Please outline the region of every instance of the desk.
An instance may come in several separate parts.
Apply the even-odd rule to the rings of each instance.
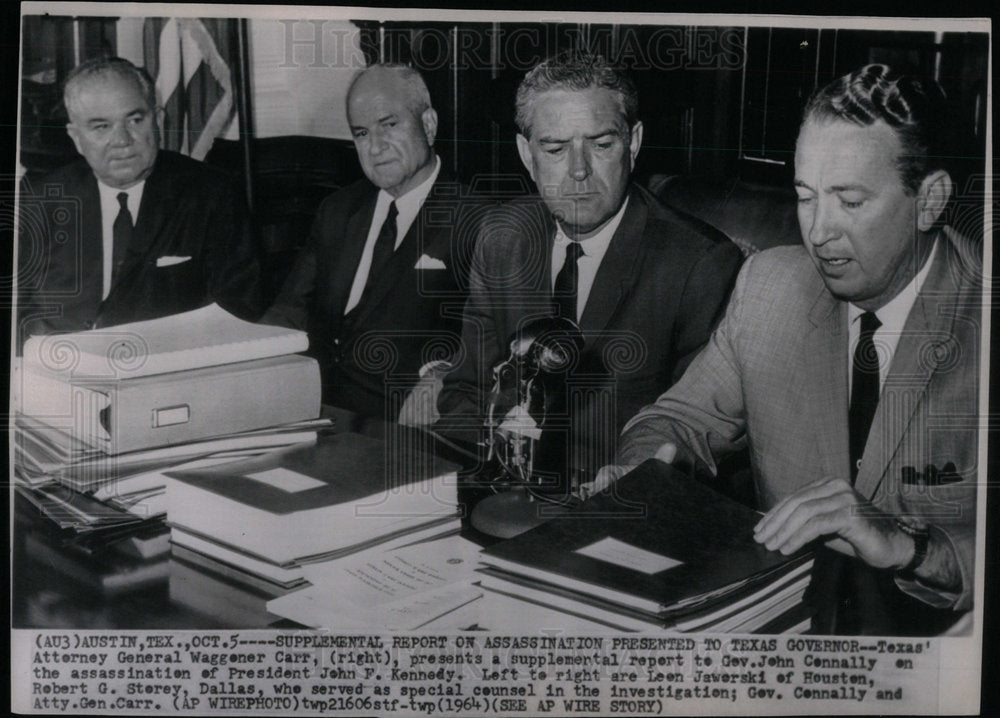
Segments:
[[[267,613],[264,608],[267,597],[225,579],[212,576],[172,557],[157,572],[160,576],[136,590],[119,590],[110,595],[86,586],[86,580],[67,578],[66,566],[59,566],[57,561],[29,555],[29,542],[43,540],[37,524],[46,520],[28,503],[16,495],[12,548],[12,628],[132,629],[202,629],[294,627],[292,623]],[[403,441],[437,453],[443,458],[461,463],[467,458],[418,429],[391,424],[333,407],[324,407],[323,414],[334,421],[333,432],[353,432],[385,440]],[[475,489],[460,489],[460,501],[467,504],[466,517],[472,505],[485,492]],[[228,616],[220,610],[210,610],[213,602],[224,597],[235,601]],[[492,540],[466,527],[462,534],[484,546]],[[475,624],[476,616],[471,608],[460,616],[454,615],[448,620]]]
[[[12,547],[12,628],[131,629],[135,630],[178,629],[293,628],[297,625],[268,613],[264,608],[269,596],[213,573],[208,573],[174,557],[163,558],[157,577],[134,590],[119,590],[110,595],[85,588],[81,580],[68,580],[65,567],[29,554],[29,538],[40,533],[31,529],[38,521],[34,507],[17,497],[14,510],[15,526]],[[492,596],[489,601],[481,600],[447,616],[433,627],[446,629],[496,625],[498,616],[505,631],[526,632],[533,627],[556,626],[563,630],[599,630],[595,625],[544,609],[534,610],[521,603]],[[336,409],[325,409],[325,413],[335,421],[334,432],[348,431],[382,439],[405,441],[440,454],[443,458],[460,462],[466,459],[421,430],[389,424]],[[466,519],[472,506],[489,490],[459,486],[459,502],[464,506]],[[464,522],[462,536],[484,546],[495,540],[475,531]]]

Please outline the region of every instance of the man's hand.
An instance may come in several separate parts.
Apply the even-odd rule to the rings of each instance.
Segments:
[[[593,481],[581,484],[579,490],[581,498],[586,498],[601,492],[623,476],[636,468],[636,465],[610,464],[600,468]],[[677,452],[676,446],[671,443],[664,443],[653,457],[668,464],[672,462]]]
[[[843,540],[829,542],[830,547],[845,553],[852,553],[868,564],[877,568],[902,568],[909,562],[915,549],[913,539],[899,529],[893,518],[873,506],[859,494],[844,480],[823,480],[810,485],[782,500],[767,513],[755,527],[754,538],[768,548],[786,554],[793,553],[807,543],[821,536],[836,536]]]
[[[582,483],[579,488],[579,493],[581,498],[585,499],[607,489],[610,485],[635,468],[635,466],[612,464],[603,466],[599,469],[594,479],[590,482]]]

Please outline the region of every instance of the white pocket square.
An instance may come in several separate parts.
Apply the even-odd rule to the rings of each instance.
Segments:
[[[442,270],[447,268],[445,264],[442,260],[432,257],[426,254],[422,255],[414,266],[415,269],[435,269]]]
[[[182,263],[190,260],[192,256],[162,256],[157,258],[156,263],[156,267],[166,267]]]

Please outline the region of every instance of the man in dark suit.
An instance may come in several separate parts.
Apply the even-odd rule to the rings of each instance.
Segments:
[[[579,324],[584,346],[572,376],[577,398],[570,397],[572,442],[578,449],[574,467],[587,474],[613,456],[616,432],[633,413],[680,377],[689,362],[706,341],[723,307],[742,258],[737,246],[704,224],[666,208],[629,179],[642,142],[642,123],[636,120],[638,97],[631,80],[598,57],[566,52],[538,65],[524,78],[517,92],[517,149],[541,196],[511,202],[485,217],[470,272],[470,296],[464,315],[462,358],[447,378],[439,400],[441,432],[471,441],[480,441],[493,368],[508,356],[510,338],[534,319],[556,313]]]
[[[239,192],[229,178],[190,158],[158,149],[158,125],[154,86],[145,72],[119,57],[86,61],[71,72],[65,84],[64,99],[69,119],[67,130],[82,157],[22,190],[19,247],[18,313],[22,340],[31,334],[81,330],[153,318],[194,309],[214,301],[238,316],[254,320],[260,312],[258,257]]]
[[[360,164],[367,178],[330,195],[320,206],[309,238],[274,304],[264,315],[265,322],[306,329],[310,337],[310,352],[321,362],[323,402],[371,416],[397,420],[405,396],[417,382],[422,368],[451,356],[459,348],[458,330],[470,250],[463,237],[475,238],[467,229],[475,218],[475,203],[468,200],[467,190],[449,178],[433,149],[438,120],[424,81],[416,71],[404,66],[376,65],[359,72],[347,92],[347,114]]]

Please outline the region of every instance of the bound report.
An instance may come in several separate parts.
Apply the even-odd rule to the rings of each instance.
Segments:
[[[278,564],[300,562],[316,555],[400,535],[457,513],[457,465],[411,447],[396,447],[363,435],[343,433],[320,437],[315,445],[280,450],[258,457],[194,471],[168,472],[167,501],[171,524]]]
[[[241,321],[214,304],[200,309],[163,318],[74,333],[32,337],[25,344],[24,355],[12,386],[20,413],[60,429],[84,443],[108,454],[173,444],[313,418],[319,415],[320,378],[315,360],[294,354],[309,348],[305,332]]]
[[[304,352],[308,347],[308,337],[303,331],[248,322],[237,318],[214,303],[199,309],[156,319],[79,332],[31,337],[25,342],[23,360],[26,370],[62,376],[119,379],[154,375]]]
[[[24,380],[26,388],[21,403],[22,414],[61,430],[72,438],[110,455],[198,440],[316,418],[320,412],[320,375],[316,360],[302,355],[291,354],[154,375],[134,376],[125,379],[69,380],[48,374],[25,369]]]
[[[704,610],[715,603],[742,598],[801,566],[810,559],[805,551],[790,558],[768,550],[753,540],[753,529],[761,515],[657,460],[649,460],[616,483],[612,490],[587,499],[578,509],[513,538],[485,549],[481,561],[499,573],[522,577],[541,587],[550,586],[602,601],[608,608],[618,607],[661,619]]]

